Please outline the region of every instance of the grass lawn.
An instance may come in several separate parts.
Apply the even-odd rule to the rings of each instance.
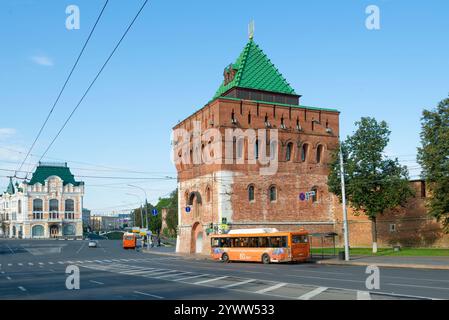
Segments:
[[[443,256],[449,257],[449,249],[418,248],[401,248],[401,251],[397,252],[394,251],[393,248],[379,248],[377,254],[373,254],[371,248],[350,248],[350,254],[355,255],[360,255],[383,256],[427,256],[432,257]],[[333,254],[334,252],[333,248],[314,248],[311,250],[314,255],[320,255],[323,251],[325,255],[326,254]],[[336,255],[340,251],[344,251],[344,248],[336,248]]]

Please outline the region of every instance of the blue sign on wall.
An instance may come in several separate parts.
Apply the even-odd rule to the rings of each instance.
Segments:
[[[158,212],[156,208],[153,208],[152,211],[152,215],[155,216],[159,213]]]
[[[304,201],[306,197],[304,193],[300,193],[299,197],[301,201]]]
[[[191,209],[190,207],[186,207],[185,209],[186,213],[188,213],[192,210]]]

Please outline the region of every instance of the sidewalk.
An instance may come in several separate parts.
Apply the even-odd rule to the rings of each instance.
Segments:
[[[316,264],[339,265],[345,265],[362,266],[375,265],[379,267],[406,268],[421,269],[444,270],[449,270],[449,257],[411,257],[401,256],[397,257],[387,256],[351,256],[351,260],[349,261],[340,260],[334,257],[326,259],[317,259]]]

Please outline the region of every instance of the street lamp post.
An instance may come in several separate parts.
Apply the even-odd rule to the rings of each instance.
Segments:
[[[340,144],[340,170],[341,186],[342,198],[343,220],[344,237],[345,257],[345,261],[349,261],[350,259],[349,248],[349,229],[347,217],[346,202],[345,186],[344,171],[344,164],[341,143]]]
[[[129,184],[127,185],[130,187],[136,188],[144,192],[145,196],[145,213],[147,230],[151,232],[149,224],[148,210],[147,195],[146,190],[141,187]],[[147,248],[149,251],[150,247],[150,237],[147,232]]]
[[[133,187],[138,189],[144,192],[145,196],[145,201],[144,208],[145,212],[146,224],[147,229],[149,229],[149,220],[148,213],[147,194],[144,188],[134,185],[128,184],[129,187]]]

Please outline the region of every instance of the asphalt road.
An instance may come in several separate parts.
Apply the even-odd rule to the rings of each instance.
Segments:
[[[133,300],[146,299],[156,300],[171,299],[212,300],[285,299],[300,299],[304,300],[327,299],[363,300],[370,299],[449,299],[449,272],[442,270],[427,270],[380,268],[380,290],[366,290],[365,281],[369,275],[365,273],[366,267],[346,266],[334,266],[310,264],[274,264],[234,263],[224,264],[220,262],[193,260],[179,257],[165,256],[122,249],[120,241],[100,241],[99,248],[88,248],[87,241],[35,240],[0,240],[0,299],[127,299]],[[70,290],[66,289],[66,267],[76,265],[80,271],[80,290]]]

